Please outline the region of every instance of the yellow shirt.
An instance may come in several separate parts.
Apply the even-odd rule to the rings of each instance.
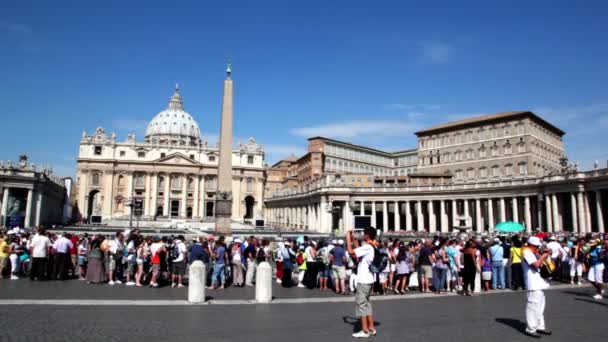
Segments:
[[[8,243],[3,239],[1,240],[0,241],[0,257],[4,257],[2,258],[8,257],[9,253],[7,251],[11,250],[6,247],[8,247]],[[6,252],[5,250],[6,248]]]
[[[513,264],[521,263],[522,261],[522,249],[517,247],[511,247],[511,251],[512,261]]]

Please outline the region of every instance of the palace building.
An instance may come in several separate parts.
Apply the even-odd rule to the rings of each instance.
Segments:
[[[523,223],[527,230],[590,232],[603,232],[607,214],[604,207],[608,194],[608,169],[600,169],[597,162],[594,170],[582,172],[568,162],[562,139],[564,132],[530,111],[521,111],[487,115],[439,125],[415,133],[418,138],[418,148],[396,152],[387,152],[326,138],[318,137],[309,139],[308,153],[301,157],[293,157],[280,161],[268,169],[265,204],[265,218],[272,226],[328,233],[341,233],[354,227],[358,217],[368,218],[372,225],[385,232],[402,231],[450,232],[455,228],[465,228],[480,232],[491,231],[497,223],[509,220]]]
[[[219,148],[217,144],[212,145],[202,136],[197,122],[192,115],[185,111],[179,89],[177,86],[167,108],[156,115],[149,123],[143,141],[136,140],[135,134],[128,134],[125,141],[118,141],[114,133],[108,135],[103,128],[97,128],[93,134],[82,133],[77,163],[76,204],[83,221],[98,223],[124,220],[130,217],[132,208],[129,204],[136,200],[142,204],[140,220],[149,221],[167,221],[175,219],[193,221],[213,221],[218,175]],[[239,143],[232,151],[232,220],[239,222],[250,222],[262,216],[263,197],[265,180],[265,159],[263,147],[251,137],[246,144]]]

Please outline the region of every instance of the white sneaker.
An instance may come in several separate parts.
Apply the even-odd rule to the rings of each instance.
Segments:
[[[375,336],[377,335],[377,331],[375,330],[370,330],[369,332],[370,336]]]
[[[111,280],[107,283],[110,285],[114,285],[115,283],[115,282]]]
[[[17,280],[20,278],[17,276],[13,275],[12,274],[10,279],[13,280]]]
[[[121,284],[123,283],[119,280],[116,280],[115,283],[117,284]]]
[[[355,338],[369,338],[370,336],[370,334],[364,331],[362,331],[352,334],[352,337]]]
[[[277,279],[276,282],[276,283],[281,284],[282,282],[282,280],[281,279]]]
[[[579,286],[583,284],[579,281],[578,283],[577,281],[577,285],[579,285]]]
[[[305,288],[305,286],[301,284],[297,284],[299,285],[297,287],[301,288]]]
[[[603,299],[603,296],[601,294],[597,294],[593,296],[594,299],[599,300]]]
[[[133,282],[128,282],[127,281],[126,286],[133,286],[136,284]]]

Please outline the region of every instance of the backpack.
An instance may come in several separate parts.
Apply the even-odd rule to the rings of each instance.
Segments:
[[[386,268],[388,264],[389,260],[388,254],[384,252],[382,252],[378,249],[374,247],[374,257],[372,262],[369,266],[369,268],[370,272],[374,274],[378,274],[384,271]]]
[[[256,259],[258,263],[260,263],[266,261],[266,254],[263,248],[261,246],[257,251],[256,255]]]
[[[174,245],[172,249],[171,250],[170,256],[172,260],[178,259],[180,255],[180,254],[179,250],[178,245]]]
[[[298,253],[296,257],[296,262],[298,266],[301,266],[304,262],[304,260],[303,253]]]

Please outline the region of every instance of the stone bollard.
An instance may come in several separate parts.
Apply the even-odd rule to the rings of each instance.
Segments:
[[[481,273],[477,272],[476,271],[475,282],[475,286],[474,293],[480,293],[482,289],[480,288],[482,287],[481,283]]]
[[[189,274],[188,297],[188,302],[193,304],[204,303],[205,301],[206,270],[206,268],[203,262],[199,260],[195,260],[189,267]]]
[[[256,294],[255,299],[257,303],[270,303],[272,300],[272,268],[268,262],[262,262],[257,266],[256,275]]]

